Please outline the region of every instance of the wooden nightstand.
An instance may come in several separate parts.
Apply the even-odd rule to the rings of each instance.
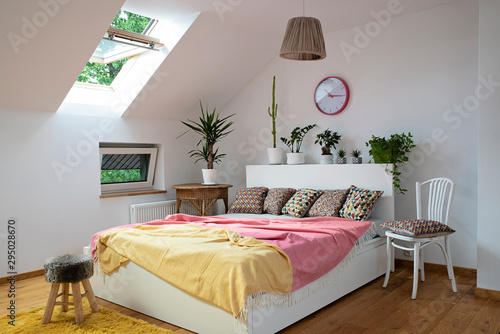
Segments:
[[[176,189],[176,210],[178,214],[182,200],[187,200],[197,211],[202,216],[206,216],[217,201],[218,199],[222,199],[224,202],[226,214],[228,210],[228,188],[233,186],[229,184],[204,185],[200,183],[188,183],[186,184],[173,185],[172,188]]]

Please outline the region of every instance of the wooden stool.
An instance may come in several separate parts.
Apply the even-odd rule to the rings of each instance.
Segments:
[[[76,324],[84,323],[84,319],[82,303],[82,296],[87,298],[93,312],[99,312],[99,308],[89,280],[93,273],[93,259],[85,254],[67,255],[50,258],[45,261],[45,278],[47,282],[52,283],[50,292],[43,318],[41,324],[46,324],[50,322],[55,305],[61,305],[61,310],[64,312],[68,311],[68,305],[74,305]],[[79,282],[81,282],[86,293],[81,294]],[[62,295],[62,302],[56,302],[57,298]],[[69,295],[73,295],[73,302],[69,302]],[[63,288],[61,293],[58,293],[61,283]],[[72,294],[69,293],[69,286],[71,283]]]

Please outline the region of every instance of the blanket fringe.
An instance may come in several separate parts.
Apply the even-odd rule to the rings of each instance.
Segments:
[[[342,261],[338,265],[325,275],[313,282],[288,294],[265,293],[259,292],[248,297],[238,315],[236,316],[234,325],[235,333],[241,334],[248,333],[248,312],[250,308],[256,307],[291,306],[299,303],[311,295],[324,288],[337,278],[340,274],[349,264],[352,260],[364,247],[367,241],[371,240],[378,235],[373,224],[364,235],[358,241],[355,245]]]

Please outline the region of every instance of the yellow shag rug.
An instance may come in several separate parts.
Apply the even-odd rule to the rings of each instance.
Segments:
[[[92,313],[88,302],[85,298],[83,301],[85,321],[79,325],[75,325],[74,309],[70,306],[69,312],[61,312],[61,306],[55,306],[50,324],[41,325],[41,323],[45,307],[40,307],[24,312],[19,312],[15,318],[15,327],[7,323],[12,320],[6,316],[0,318],[0,333],[21,333],[32,334],[44,333],[71,334],[75,333],[79,334],[88,333],[96,334],[100,333],[127,334],[174,334],[174,332],[160,328],[147,322],[123,315],[115,311],[100,306],[100,312],[96,313]]]

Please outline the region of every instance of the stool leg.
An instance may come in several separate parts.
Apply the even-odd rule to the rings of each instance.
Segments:
[[[52,315],[55,301],[56,301],[59,289],[60,283],[52,283],[51,285],[51,289],[49,295],[46,307],[43,317],[42,321],[42,325],[45,324],[49,323]]]
[[[64,303],[68,303],[69,301],[69,283],[62,283],[63,288],[62,301]],[[66,304],[62,304],[61,307],[62,312],[67,312],[68,310],[68,306],[70,306]]]
[[[75,283],[71,283],[72,287],[73,301],[74,299],[75,316],[76,324],[80,324],[84,322],[84,319],[82,301],[81,292],[79,282]]]
[[[98,312],[100,311],[99,308],[97,301],[90,283],[88,279],[82,281],[82,286],[83,284],[84,289],[87,294],[86,296],[88,300],[92,310],[92,312]]]

